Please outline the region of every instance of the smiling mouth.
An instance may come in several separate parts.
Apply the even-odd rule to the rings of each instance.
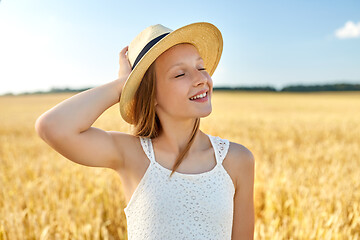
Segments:
[[[205,95],[202,97],[197,97],[189,98],[189,100],[195,100],[204,98],[208,97],[208,95],[209,91],[205,92]]]

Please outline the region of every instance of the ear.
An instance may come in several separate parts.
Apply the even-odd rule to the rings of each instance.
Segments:
[[[157,101],[155,97],[154,102],[154,106],[158,105],[157,104]]]

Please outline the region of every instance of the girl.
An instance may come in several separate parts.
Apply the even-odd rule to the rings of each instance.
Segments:
[[[202,132],[199,128],[200,118],[208,116],[212,110],[211,99],[213,92],[212,75],[220,59],[223,45],[221,33],[213,24],[200,22],[185,26],[174,31],[160,24],[150,26],[144,30],[126,47],[120,53],[118,79],[75,95],[42,114],[37,120],[35,127],[40,137],[58,152],[73,162],[87,166],[111,168],[118,173],[123,184],[127,205],[124,210],[126,215],[128,236],[128,240],[161,239],[209,239],[228,240],[253,239],[254,225],[254,206],[253,202],[254,168],[255,164],[253,154],[243,145]],[[134,127],[132,134],[112,131],[105,131],[91,126],[104,111],[119,102],[121,116]]]

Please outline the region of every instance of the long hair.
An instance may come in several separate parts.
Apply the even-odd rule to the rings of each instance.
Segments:
[[[147,70],[135,94],[131,109],[130,114],[133,124],[133,135],[136,136],[147,137],[152,139],[158,136],[162,130],[161,124],[158,116],[155,110],[156,83],[155,60]],[[200,122],[200,118],[196,118],[196,120],[189,140],[186,146],[180,154],[178,155],[173,167],[170,178],[179,166],[187,154],[194,140],[199,128]]]

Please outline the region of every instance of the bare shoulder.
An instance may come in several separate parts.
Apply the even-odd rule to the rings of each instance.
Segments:
[[[240,184],[251,181],[254,171],[255,160],[254,156],[250,150],[241,144],[234,142],[229,141],[229,148],[228,150],[227,157],[230,161],[231,167],[235,175],[236,181],[236,190]]]

